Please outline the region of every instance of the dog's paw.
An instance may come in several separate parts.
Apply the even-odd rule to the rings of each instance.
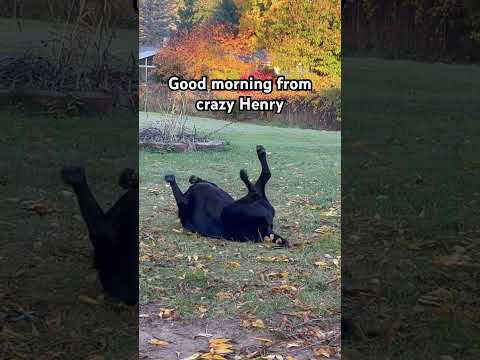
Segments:
[[[245,169],[241,169],[240,172],[240,177],[244,182],[248,182],[249,180],[249,178],[246,170]]]
[[[121,187],[125,189],[133,189],[138,188],[139,180],[137,173],[132,169],[128,168],[125,168],[120,175],[119,178],[118,182]]]
[[[169,183],[172,183],[176,181],[175,176],[173,175],[166,175],[165,177],[165,181]]]
[[[62,177],[64,182],[69,185],[76,185],[81,183],[85,181],[85,170],[83,167],[67,166],[69,167],[64,167],[61,172]]]
[[[258,155],[262,155],[266,153],[266,151],[264,147],[262,146],[264,145],[260,145],[260,144],[256,146],[256,150]]]

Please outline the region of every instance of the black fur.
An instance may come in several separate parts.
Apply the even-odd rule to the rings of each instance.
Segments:
[[[213,183],[194,176],[190,177],[191,187],[183,194],[180,190],[173,175],[168,175],[164,178],[171,186],[177,204],[179,217],[184,228],[208,237],[219,238],[235,241],[253,241],[258,242],[263,241],[265,237],[273,236],[275,242],[284,246],[289,245],[287,240],[273,232],[273,221],[275,214],[275,210],[266,197],[265,186],[271,176],[263,146],[258,145],[256,151],[263,170],[255,184],[251,183],[245,170],[240,170],[240,177],[249,191],[244,197],[235,201],[230,195]]]
[[[87,226],[91,242],[94,248],[94,266],[98,272],[101,284],[107,293],[129,305],[135,305],[138,301],[139,296],[138,289],[138,258],[139,254],[138,245],[139,206],[138,177],[132,169],[126,169],[120,174],[119,185],[128,191],[105,213],[99,206],[89,188],[85,175],[85,170],[80,167],[66,167],[61,171],[64,182],[72,186],[78,201],[82,216]]]

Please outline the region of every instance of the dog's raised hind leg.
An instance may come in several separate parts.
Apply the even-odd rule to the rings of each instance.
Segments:
[[[166,175],[165,177],[165,181],[170,185],[174,196],[178,207],[187,206],[188,202],[184,195],[181,191],[177,183],[174,175]]]

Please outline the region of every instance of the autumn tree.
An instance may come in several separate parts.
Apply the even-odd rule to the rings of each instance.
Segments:
[[[231,29],[224,25],[214,25],[204,24],[195,26],[190,32],[179,33],[155,56],[155,61],[157,68],[156,72],[159,80],[164,81],[174,75],[179,75],[185,78],[197,79],[203,76],[219,79],[238,79],[243,74],[247,72],[252,68],[250,64],[242,60],[241,55],[248,54],[248,37],[242,36],[237,36]]]
[[[244,0],[242,9],[241,30],[250,30],[254,35],[256,46],[267,50],[275,66],[283,73],[292,77],[304,77],[313,80],[317,88],[339,84],[340,75],[341,33],[340,0],[279,0],[275,1],[267,0]]]

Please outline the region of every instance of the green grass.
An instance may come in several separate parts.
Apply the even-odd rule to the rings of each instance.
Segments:
[[[424,64],[407,61],[385,61],[373,59],[344,59],[342,97],[344,129],[342,134],[343,144],[344,205],[343,262],[345,284],[373,291],[373,299],[358,294],[353,300],[346,297],[342,310],[357,321],[363,333],[376,332],[376,336],[360,338],[355,343],[343,342],[344,355],[364,359],[437,359],[444,355],[465,359],[480,359],[480,349],[475,339],[480,337],[478,323],[480,319],[472,298],[479,293],[478,272],[478,192],[480,137],[479,117],[480,109],[480,94],[475,89],[480,81],[480,67],[467,65]],[[444,304],[439,307],[421,306],[422,298],[440,288],[449,292],[436,298]],[[471,258],[460,264],[448,265],[443,257],[463,253]]]
[[[141,248],[141,301],[145,303],[158,300],[180,312],[182,319],[193,319],[199,316],[198,307],[207,308],[206,316],[213,318],[255,316],[269,322],[276,320],[282,313],[300,311],[302,303],[309,309],[309,316],[325,318],[332,323],[338,321],[339,299],[339,268],[332,262],[340,253],[339,215],[340,187],[340,133],[272,127],[235,123],[214,134],[229,143],[225,151],[178,153],[140,152]],[[273,176],[267,186],[267,196],[276,209],[275,228],[295,245],[289,249],[272,249],[261,244],[241,243],[210,239],[182,231],[176,212],[176,205],[170,189],[163,180],[165,174],[175,174],[182,190],[186,192],[188,177],[193,174],[214,182],[237,198],[246,192],[239,176],[239,170],[245,167],[251,178],[259,177],[260,167],[255,150],[255,144],[264,144]],[[189,125],[204,133],[210,133],[224,126],[222,121],[190,117]],[[163,120],[161,114],[141,114],[140,128],[149,127]],[[273,289],[282,285],[294,286],[290,293]],[[324,234],[315,233],[323,224],[326,230]],[[324,261],[321,267],[314,263]],[[285,273],[283,279],[278,273]],[[331,214],[325,213],[332,208]]]

